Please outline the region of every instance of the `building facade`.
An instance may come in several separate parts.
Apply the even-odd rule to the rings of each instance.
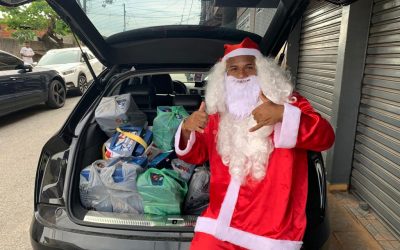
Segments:
[[[308,8],[290,35],[287,45],[287,66],[291,71],[297,91],[307,98],[315,109],[332,124],[336,134],[335,146],[324,154],[330,190],[350,190],[366,202],[385,220],[395,234],[400,235],[400,82],[400,0],[359,0],[348,6],[339,6],[323,1],[311,0]],[[207,1],[210,20],[220,20],[214,25],[232,27],[232,23],[239,29],[255,33],[263,36],[275,12],[274,8],[235,8],[235,21],[224,19],[225,12],[212,6],[213,1]]]
[[[336,141],[334,147],[326,154],[326,162],[331,189],[351,190],[371,206],[398,236],[400,233],[400,82],[400,2],[393,0],[363,0],[343,7],[320,1],[312,1],[290,38],[288,49],[288,63],[295,75],[296,89],[310,100],[315,109],[330,121],[336,132]]]

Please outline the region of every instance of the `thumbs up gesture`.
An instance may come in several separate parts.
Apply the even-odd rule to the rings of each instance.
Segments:
[[[205,102],[203,101],[200,106],[198,110],[194,112],[186,119],[182,125],[182,130],[184,131],[191,132],[196,131],[200,133],[204,133],[204,128],[206,127],[208,120],[208,114],[206,113],[206,109]]]
[[[285,106],[276,104],[271,101],[261,92],[260,93],[260,99],[261,99],[263,103],[261,104],[252,111],[252,114],[254,119],[257,123],[257,125],[253,127],[248,131],[253,132],[259,129],[264,126],[273,125],[277,123],[282,121],[283,117],[284,107]]]

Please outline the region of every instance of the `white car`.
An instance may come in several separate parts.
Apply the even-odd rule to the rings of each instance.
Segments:
[[[77,89],[81,95],[86,91],[89,86],[88,82],[89,83],[93,78],[82,56],[82,51],[77,47],[72,48],[53,49],[46,52],[46,54],[41,58],[37,64],[37,66],[45,67],[51,69],[58,71],[63,78],[66,84],[67,90]],[[82,48],[84,52],[86,52],[88,56],[89,61],[96,75],[98,75],[103,70],[103,66],[93,54],[86,48]]]

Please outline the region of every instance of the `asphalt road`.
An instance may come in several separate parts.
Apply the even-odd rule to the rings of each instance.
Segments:
[[[0,249],[6,250],[25,249],[31,249],[29,235],[29,228],[33,213],[33,198],[34,182],[37,164],[41,150],[46,141],[60,128],[78,101],[80,97],[69,97],[64,107],[56,110],[49,109],[43,104],[2,117],[0,117],[0,216]]]

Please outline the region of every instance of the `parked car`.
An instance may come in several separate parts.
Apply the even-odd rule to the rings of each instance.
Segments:
[[[34,214],[30,230],[31,241],[33,249],[189,249],[197,216],[189,214],[170,216],[136,215],[91,211],[81,205],[79,192],[80,173],[82,169],[101,157],[101,146],[108,138],[95,122],[94,115],[96,108],[103,97],[126,93],[130,93],[142,111],[146,113],[150,124],[156,113],[156,107],[160,105],[182,105],[190,112],[196,110],[200,104],[203,84],[198,84],[192,94],[185,89],[180,95],[176,93],[171,75],[178,73],[190,74],[207,72],[223,53],[223,43],[237,43],[248,37],[260,44],[264,55],[275,56],[280,49],[308,4],[308,0],[286,1],[218,1],[220,6],[239,7],[276,8],[276,13],[263,38],[253,33],[228,28],[193,25],[170,25],[163,19],[162,26],[152,26],[154,20],[147,16],[149,27],[126,31],[118,25],[104,25],[104,19],[97,18],[101,14],[82,9],[78,1],[53,0],[48,2],[52,7],[71,27],[94,54],[107,68],[94,81],[57,134],[48,141],[43,148],[37,170],[34,195]],[[329,235],[327,218],[325,214],[326,202],[326,189],[325,172],[320,154],[310,152],[309,161],[309,187],[307,203],[307,229],[303,240],[304,248],[317,249],[323,245]],[[103,2],[103,7],[95,6],[93,10],[101,11],[108,5]],[[108,12],[104,16],[113,16]]]
[[[89,71],[88,67],[85,62],[82,56],[82,53],[79,47],[75,47],[73,48],[53,49],[46,52],[46,54],[38,61],[37,66],[45,67],[51,69],[57,70],[63,78],[66,84],[68,90],[74,89],[78,90],[80,94],[83,94],[87,89],[90,83],[93,78]],[[90,63],[96,75],[101,74],[99,73],[103,70],[103,66],[97,59],[88,49],[84,47],[83,50],[87,55]]]
[[[63,79],[56,71],[40,67],[33,68],[29,65],[25,65],[21,59],[9,53],[0,50],[0,116],[2,116],[28,107],[39,104],[44,102],[49,108],[59,108],[64,105],[66,97],[66,87]]]

